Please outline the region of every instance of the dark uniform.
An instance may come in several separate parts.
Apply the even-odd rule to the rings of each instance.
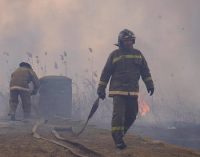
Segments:
[[[140,75],[146,86],[148,91],[153,92],[154,87],[149,68],[146,61],[144,57],[140,51],[132,47],[128,48],[118,45],[119,49],[114,50],[110,55],[105,65],[101,75],[99,84],[97,92],[100,98],[105,99],[105,89],[110,79],[109,93],[109,97],[113,97],[113,105],[112,128],[112,135],[115,143],[118,148],[122,149],[126,146],[123,140],[124,135],[130,127],[135,120],[138,112],[138,103],[139,83]],[[125,34],[126,36],[126,31]]]
[[[30,65],[30,64],[23,62],[22,62],[18,68],[11,74],[10,87],[10,100],[9,102],[10,106],[10,110],[9,115],[11,116],[11,120],[15,120],[15,113],[19,102],[18,97],[20,96],[22,102],[22,106],[24,113],[24,118],[28,118],[30,116],[31,110],[31,98],[30,100],[31,95],[35,95],[37,93],[39,86],[39,81],[37,76]],[[34,86],[34,88],[33,90],[29,89],[29,83],[32,82]]]

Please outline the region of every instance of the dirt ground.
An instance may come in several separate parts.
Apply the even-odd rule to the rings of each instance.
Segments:
[[[78,137],[73,135],[70,129],[72,128],[73,132],[77,132],[81,127],[80,122],[72,122],[68,120],[58,119],[49,120],[46,124],[38,125],[36,132],[40,135],[39,138],[35,138],[32,133],[33,127],[35,126],[37,120],[23,121],[17,121],[13,122],[5,120],[0,120],[0,157],[84,157],[140,157],[200,157],[200,152],[189,149],[182,148],[177,146],[164,143],[159,141],[155,141],[148,138],[138,136],[130,133],[125,137],[125,141],[128,146],[125,150],[121,151],[115,148],[112,140],[111,135],[109,130],[95,128],[95,126],[89,125],[83,133]],[[53,128],[57,128],[57,132],[63,140],[56,138],[54,134],[51,132]]]

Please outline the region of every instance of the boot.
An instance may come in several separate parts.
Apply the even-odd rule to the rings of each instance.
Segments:
[[[122,134],[118,132],[119,133],[112,133],[112,136],[115,143],[116,147],[117,148],[121,150],[126,148],[127,147],[123,140],[123,135]]]
[[[117,143],[116,145],[116,149],[117,148],[121,150],[125,149],[127,147],[123,140],[122,139],[121,143]]]
[[[8,112],[8,116],[10,116],[10,120],[13,121],[15,121],[15,113],[12,108],[11,110],[10,108],[9,114]]]
[[[15,121],[15,114],[10,114],[10,117],[11,121]]]

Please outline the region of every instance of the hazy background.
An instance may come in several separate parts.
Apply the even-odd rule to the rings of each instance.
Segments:
[[[125,28],[132,30],[136,36],[136,43],[135,47],[142,51],[148,62],[155,84],[155,93],[152,99],[148,97],[142,82],[141,92],[145,93],[145,97],[150,105],[156,119],[160,121],[171,120],[189,121],[198,122],[199,118],[200,104],[199,84],[200,78],[199,70],[200,64],[199,60],[200,38],[200,24],[199,20],[200,10],[200,0],[139,0],[110,0],[102,1],[86,0],[82,1],[74,0],[17,0],[0,0],[0,7],[0,89],[2,93],[8,93],[8,83],[10,78],[10,74],[18,65],[22,61],[26,61],[33,63],[33,67],[40,77],[48,74],[62,75],[66,74],[77,84],[81,84],[84,79],[91,79],[93,71],[97,74],[96,80],[98,80],[102,69],[110,52],[116,48],[113,44],[117,42],[118,32]],[[5,104],[1,100],[0,111],[0,115],[5,109]],[[66,52],[65,65],[60,58],[64,51]],[[28,60],[27,53],[32,54],[32,58]],[[151,115],[148,119],[153,119]],[[88,51],[91,47],[92,52]],[[46,71],[43,70],[46,65]],[[112,114],[109,111],[108,115]]]

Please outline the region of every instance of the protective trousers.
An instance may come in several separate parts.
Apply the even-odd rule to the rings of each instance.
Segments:
[[[30,116],[31,110],[31,96],[29,92],[21,90],[11,90],[10,93],[10,98],[9,102],[10,106],[10,110],[9,114],[11,115],[15,115],[15,114],[19,101],[18,97],[20,96],[22,103],[22,108],[24,112],[24,118],[28,118]]]
[[[121,143],[125,143],[123,141],[123,137],[131,126],[135,120],[138,112],[138,97],[134,96],[114,96],[113,99],[113,107],[112,126],[112,136],[114,141],[116,145]]]

